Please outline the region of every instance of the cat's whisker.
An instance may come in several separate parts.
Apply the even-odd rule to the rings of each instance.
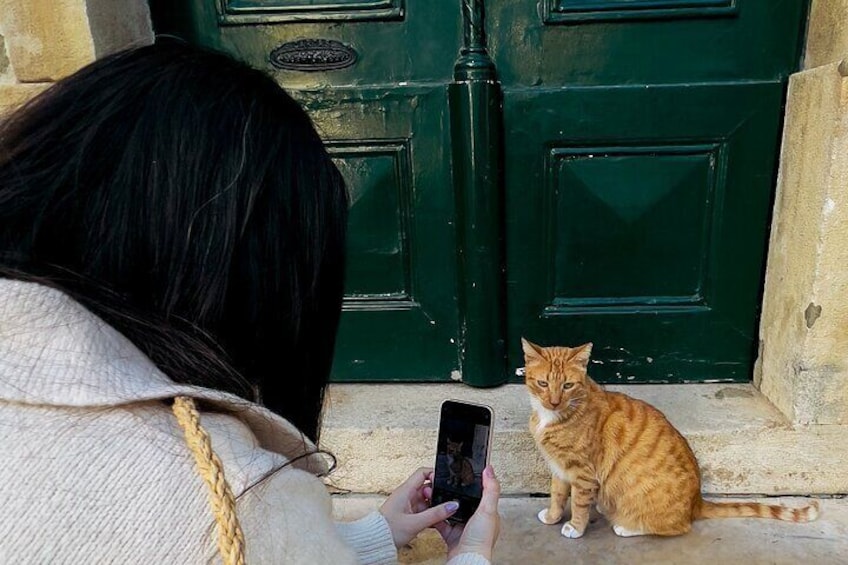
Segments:
[[[587,399],[587,394],[579,397],[573,398],[569,401],[567,405],[567,409],[575,409],[582,405],[583,401]]]

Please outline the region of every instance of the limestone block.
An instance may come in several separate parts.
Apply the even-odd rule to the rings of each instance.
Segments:
[[[848,424],[848,256],[848,143],[848,63],[826,65],[793,75],[790,80],[783,142],[766,277],[760,333],[760,355],[754,381],[762,391],[792,422],[804,424]]]
[[[0,85],[0,119],[9,112],[17,108],[50,86],[50,83],[29,83],[27,84],[4,84]]]
[[[9,75],[9,62],[8,58],[6,54],[5,42],[5,38],[0,34],[0,80]]]
[[[848,55],[848,0],[812,0],[808,29],[808,36],[804,63],[806,70],[823,65],[840,61]]]
[[[95,53],[88,22],[84,0],[32,0],[25,2],[14,0],[0,0],[0,17],[8,55],[17,80],[21,82],[47,82],[54,81],[73,72],[93,60]]]

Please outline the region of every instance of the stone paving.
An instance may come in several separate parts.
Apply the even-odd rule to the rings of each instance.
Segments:
[[[552,564],[699,564],[720,565],[729,564],[752,565],[848,565],[848,498],[821,499],[821,513],[816,522],[797,524],[765,519],[717,519],[697,521],[688,535],[674,538],[639,537],[635,538],[620,538],[614,534],[604,518],[596,515],[583,538],[572,540],[560,536],[560,526],[545,526],[537,520],[536,513],[547,504],[548,498],[522,497],[504,497],[501,502],[502,528],[494,559],[495,564],[537,565]],[[399,554],[402,563],[436,565],[445,563],[445,546],[435,531],[427,531]],[[350,519],[363,515],[378,506],[381,497],[365,495],[349,495],[334,497],[335,512],[342,519]],[[803,505],[806,499],[802,497],[768,498],[789,505]]]

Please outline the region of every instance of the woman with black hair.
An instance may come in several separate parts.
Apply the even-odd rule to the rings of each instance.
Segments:
[[[397,549],[427,527],[436,526],[448,543],[450,563],[487,563],[497,536],[498,483],[488,468],[483,504],[463,531],[447,524],[451,503],[428,509],[430,471],[420,469],[374,513],[353,524],[333,524],[329,497],[318,476],[329,470],[315,446],[341,306],[347,200],[344,183],[305,112],[271,78],[227,56],[168,40],[109,56],[62,80],[0,125],[0,506],[0,562],[105,562],[182,563],[207,562],[219,551],[227,562],[394,563]]]

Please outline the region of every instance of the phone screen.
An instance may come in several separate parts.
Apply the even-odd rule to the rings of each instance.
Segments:
[[[492,410],[485,406],[455,401],[445,401],[441,408],[432,498],[430,503],[434,506],[454,499],[461,505],[457,511],[449,521],[465,523],[476,510],[482,496],[482,473],[487,463],[491,438]]]

